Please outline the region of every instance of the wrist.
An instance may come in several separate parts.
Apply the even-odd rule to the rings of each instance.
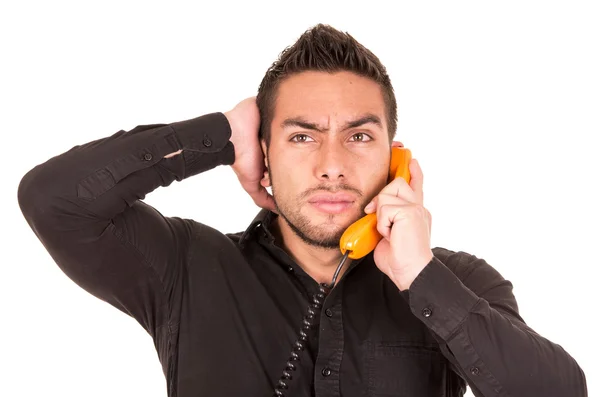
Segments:
[[[419,261],[417,265],[407,268],[400,272],[395,272],[393,280],[400,291],[408,290],[414,281],[427,265],[430,263],[434,256],[432,252],[431,255]]]
[[[243,146],[240,142],[238,123],[237,118],[233,110],[231,110],[223,113],[227,120],[231,131],[231,133],[229,141],[233,144],[235,156],[234,161],[235,165],[235,161],[239,156],[240,151]]]
[[[420,272],[420,271],[411,271],[413,272],[408,271],[394,276],[394,281],[399,290],[402,291],[408,290]]]
[[[223,113],[227,120],[231,131],[230,141],[232,141],[233,142],[237,140],[237,136],[236,132],[237,128],[237,123],[235,119],[235,115],[232,111],[228,111]]]

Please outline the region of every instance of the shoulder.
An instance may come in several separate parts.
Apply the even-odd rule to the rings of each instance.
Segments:
[[[242,232],[230,234],[231,233],[225,233],[207,224],[191,219],[187,219],[190,225],[192,238],[193,251],[192,255],[200,253],[204,257],[212,252],[226,252],[237,251],[239,238],[241,236]]]
[[[244,231],[240,231],[238,232],[232,233],[228,233],[227,232],[226,237],[237,245],[239,245],[242,239],[243,234],[244,236]]]

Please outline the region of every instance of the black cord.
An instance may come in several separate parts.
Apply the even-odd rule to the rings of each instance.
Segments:
[[[284,397],[283,390],[288,389],[290,380],[292,379],[292,372],[296,370],[300,360],[300,354],[305,348],[308,341],[308,333],[313,323],[319,316],[323,304],[326,297],[334,286],[337,278],[342,267],[349,255],[350,251],[346,251],[335,272],[330,285],[323,283],[319,284],[319,291],[313,295],[312,300],[308,307],[307,314],[304,316],[302,328],[299,333],[299,336],[293,345],[293,349],[280,378],[274,390],[274,397]]]

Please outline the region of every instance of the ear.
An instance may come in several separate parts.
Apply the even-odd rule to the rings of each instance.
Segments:
[[[267,150],[266,143],[264,139],[261,139],[261,146],[263,153],[264,162],[265,170],[262,178],[260,182],[261,186],[266,187],[264,188],[271,186],[271,183],[268,170],[269,167],[267,155],[266,156]]]
[[[265,188],[269,187],[271,186],[271,182],[267,171],[265,171],[265,172],[262,179],[260,181],[260,185]]]
[[[264,139],[261,139],[260,142],[262,150],[264,161],[265,168],[266,168],[270,167],[268,166],[267,149],[266,143]]]

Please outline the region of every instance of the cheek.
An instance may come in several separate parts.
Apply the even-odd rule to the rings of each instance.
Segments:
[[[368,179],[369,185],[366,196],[367,202],[379,194],[387,184],[388,173],[384,174],[372,175],[372,179]]]
[[[279,167],[275,167],[270,169],[271,177],[271,184],[280,197],[291,197],[296,196],[301,193],[302,180],[302,175],[296,170],[292,170],[288,167],[283,168]]]

